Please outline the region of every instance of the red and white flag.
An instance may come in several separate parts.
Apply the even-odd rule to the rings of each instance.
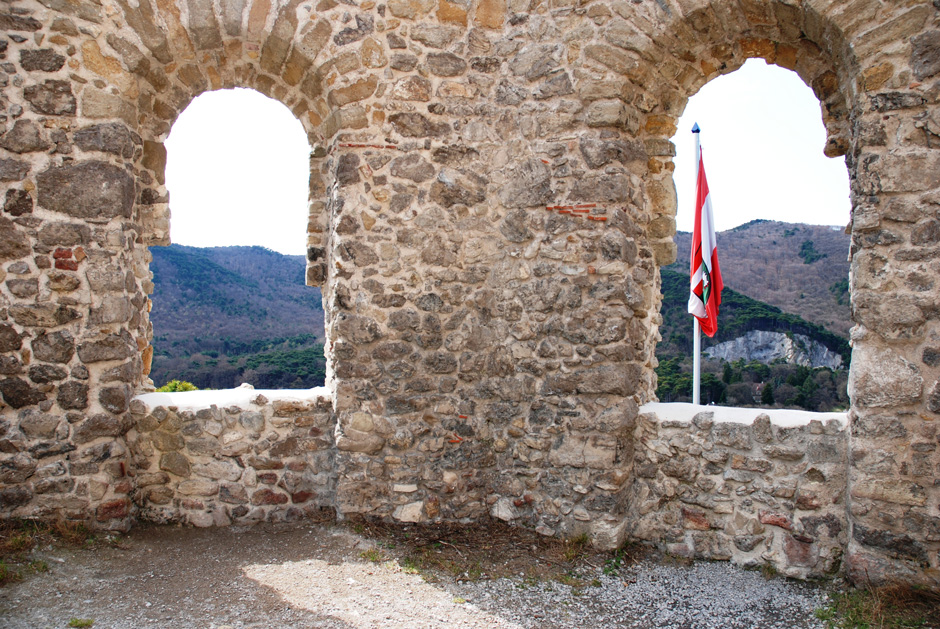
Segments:
[[[702,330],[708,337],[713,337],[717,330],[717,319],[723,286],[718,259],[712,207],[700,147],[697,154],[698,163],[698,173],[696,189],[696,210],[691,252],[691,263],[690,274],[691,292],[688,304],[688,312],[698,319]],[[697,124],[692,132],[698,133]]]

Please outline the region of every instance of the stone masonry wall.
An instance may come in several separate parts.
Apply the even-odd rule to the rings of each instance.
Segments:
[[[298,399],[286,393],[271,401],[260,393],[248,403],[234,403],[221,409],[214,404],[201,408],[184,408],[160,405],[159,396],[147,395],[136,398],[130,407],[134,425],[127,437],[136,475],[136,493],[134,497],[140,519],[160,523],[182,523],[201,527],[233,524],[295,520],[316,515],[322,507],[333,507],[335,500],[334,440],[331,403],[328,397]]]
[[[746,567],[770,566],[783,575],[798,578],[824,578],[840,571],[848,532],[846,505],[847,435],[844,416],[771,410],[783,422],[775,423],[758,409],[751,410],[752,421],[740,421],[750,409],[711,408],[700,410],[686,404],[653,404],[642,407],[636,427],[636,458],[631,537],[657,543],[671,554],[689,558],[728,560]]]
[[[336,508],[403,520],[472,520],[488,513],[559,536],[589,531],[604,546],[623,540],[634,505],[632,439],[638,406],[652,399],[660,294],[657,268],[674,260],[675,199],[671,137],[688,98],[709,81],[756,57],[795,71],[818,96],[827,133],[825,154],[846,156],[852,184],[853,346],[847,510],[847,564],[853,579],[900,578],[934,584],[940,564],[940,449],[940,317],[937,285],[940,209],[940,10],[929,0],[389,0],[133,0],[11,0],[0,7],[0,433],[0,515],[84,519],[103,528],[128,528],[135,517],[137,463],[126,438],[135,423],[129,400],[150,386],[150,247],[170,242],[163,142],[178,114],[204,90],[251,87],[285,104],[304,125],[311,147],[307,281],[324,287],[330,393],[336,420]]]

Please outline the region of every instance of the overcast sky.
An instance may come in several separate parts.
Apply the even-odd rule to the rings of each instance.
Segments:
[[[694,139],[691,129],[696,121],[700,127],[704,162],[718,231],[726,230],[754,219],[845,226],[850,218],[849,179],[843,158],[828,158],[823,154],[826,138],[819,102],[811,91],[794,72],[751,58],[739,70],[711,81],[690,99],[673,140],[677,148],[675,178],[678,196],[677,229],[692,232],[695,180]]]
[[[304,254],[306,246],[309,147],[302,125],[285,106],[253,90],[239,89],[208,92],[199,96],[185,109],[174,124],[166,144],[168,153],[166,176],[170,197],[172,243],[193,246],[260,245],[286,254]]]
[[[677,225],[679,230],[690,231],[694,213],[694,158],[692,124],[698,121],[717,230],[722,231],[757,218],[781,221],[845,226],[850,212],[847,172],[842,158],[830,159],[823,155],[825,136],[818,100],[795,73],[752,59],[736,72],[711,81],[690,100],[674,138],[677,149],[675,177],[678,195]],[[195,99],[177,120],[168,139],[167,185],[171,195],[171,238],[174,243],[195,246],[259,245],[287,254],[303,254],[306,248],[308,147],[303,128],[286,107],[249,89],[208,92]]]

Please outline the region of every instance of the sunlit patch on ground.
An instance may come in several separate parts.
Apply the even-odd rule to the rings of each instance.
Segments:
[[[474,604],[425,582],[420,575],[403,571],[397,562],[371,563],[350,561],[334,564],[318,559],[276,564],[251,564],[242,569],[247,577],[277,592],[288,604],[338,619],[354,627],[377,627],[404,622],[414,628],[459,627],[482,627],[517,628],[522,626],[478,609]]]

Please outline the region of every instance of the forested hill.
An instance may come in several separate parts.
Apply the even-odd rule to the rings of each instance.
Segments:
[[[842,356],[843,363],[848,365],[850,357],[850,349],[847,339],[796,315],[784,312],[779,308],[750,298],[743,294],[726,287],[722,292],[722,300],[718,320],[718,330],[714,338],[702,337],[703,349],[725,341],[730,341],[753,330],[774,331],[804,335]],[[682,274],[664,267],[661,271],[663,298],[661,312],[663,320],[660,330],[662,340],[657,348],[657,356],[661,361],[668,358],[691,356],[693,347],[692,330],[692,319],[687,312],[689,289],[688,273]]]
[[[851,326],[848,290],[848,255],[850,238],[841,227],[835,227],[757,220],[717,234],[719,257],[725,286],[754,299],[767,303],[819,325],[840,336],[847,338]],[[688,275],[691,233],[679,232],[676,237],[678,261],[668,269]]]
[[[173,378],[187,380],[202,388],[225,388],[248,382],[258,387],[286,388],[316,386],[323,382],[323,362],[322,343],[324,324],[320,290],[305,285],[305,264],[303,256],[286,256],[261,247],[230,247],[200,248],[172,245],[168,247],[152,247],[154,283],[152,319],[155,352],[151,378],[158,387]]]
[[[246,381],[260,388],[304,388],[322,384],[325,368],[323,357],[323,315],[320,291],[304,285],[305,264],[302,256],[287,256],[259,247],[196,248],[176,245],[151,248],[155,288],[152,313],[155,353],[151,378],[158,387],[173,379],[187,380],[202,388],[228,388]],[[725,285],[717,338],[704,341],[706,346],[734,338],[754,329],[805,334],[848,359],[847,333],[849,326],[847,286],[847,236],[828,227],[762,222],[754,222],[717,235]],[[689,235],[681,232],[677,237],[681,261],[663,270],[663,340],[657,351],[661,359],[690,355],[692,326],[686,313]],[[772,305],[755,301],[762,294]]]

